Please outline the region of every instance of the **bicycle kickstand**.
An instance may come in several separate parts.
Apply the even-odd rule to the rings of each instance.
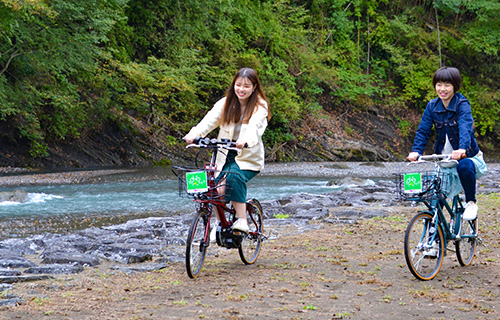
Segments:
[[[483,241],[482,238],[478,237],[477,237],[476,241],[478,246],[481,245]]]
[[[277,231],[273,229],[270,229],[268,235],[263,234],[263,240],[274,240],[278,239],[279,235]]]

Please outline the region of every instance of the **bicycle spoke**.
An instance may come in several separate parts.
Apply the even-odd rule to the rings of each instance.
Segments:
[[[189,230],[188,237],[186,243],[186,267],[189,278],[196,278],[200,273],[204,263],[206,252],[207,247],[205,243],[205,235],[208,222],[209,223],[206,210],[202,209],[197,212],[195,217]]]
[[[244,238],[241,244],[238,248],[240,257],[242,261],[246,264],[253,264],[256,260],[260,252],[262,241],[263,223],[262,208],[260,204],[257,200],[253,199],[247,203],[247,220],[249,224],[250,231]]]
[[[460,240],[455,242],[455,246],[457,258],[461,266],[466,266],[470,265],[474,257],[475,252],[477,245],[477,238],[478,226],[477,219],[470,221],[462,220],[460,235]]]
[[[440,270],[443,258],[444,247],[442,243],[443,236],[441,228],[429,228],[433,217],[427,213],[418,213],[411,221],[405,233],[405,259],[412,274],[417,278],[421,280],[429,280],[435,277]],[[433,230],[432,233],[428,231]]]

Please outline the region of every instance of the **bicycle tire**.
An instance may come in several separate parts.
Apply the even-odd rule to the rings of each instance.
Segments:
[[[433,279],[439,272],[443,262],[444,250],[443,232],[440,225],[435,228],[432,224],[432,220],[433,216],[429,213],[425,212],[420,212],[412,218],[405,232],[404,247],[405,260],[411,273],[418,279],[425,281]],[[434,256],[431,249],[427,247],[431,232],[436,232],[435,240],[437,245],[437,251]],[[436,231],[432,231],[433,226]]]
[[[238,248],[239,255],[243,263],[247,264],[253,264],[257,259],[259,255],[261,249],[263,237],[263,214],[262,207],[258,200],[254,199],[247,201],[246,209],[248,225],[250,230],[248,234],[244,236],[241,244]]]
[[[470,221],[462,219],[460,233],[460,240],[455,242],[456,253],[458,261],[461,266],[466,266],[470,265],[474,257],[477,245],[477,240],[478,222],[477,218]]]
[[[209,224],[208,211],[202,208],[197,211],[194,219],[193,220],[188,233],[186,245],[186,251],[185,260],[187,273],[190,278],[197,278],[203,267],[209,240],[209,237],[207,233],[207,224]]]

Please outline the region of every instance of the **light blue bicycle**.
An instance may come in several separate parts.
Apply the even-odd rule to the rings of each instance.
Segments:
[[[419,280],[431,280],[438,274],[447,250],[454,251],[448,247],[448,241],[453,241],[456,255],[460,265],[465,266],[471,265],[477,246],[482,241],[478,236],[478,222],[477,218],[471,221],[463,220],[462,215],[464,211],[464,206],[459,195],[455,195],[449,203],[446,199],[445,191],[449,180],[448,174],[444,172],[442,168],[455,166],[458,162],[451,159],[451,155],[429,155],[419,157],[419,159],[411,164],[430,162],[435,163],[435,170],[430,172],[422,172],[398,174],[397,186],[399,195],[405,200],[424,204],[427,208],[413,217],[408,226],[405,233],[404,248],[405,260],[412,274]],[[445,210],[450,214],[449,222],[444,215]]]

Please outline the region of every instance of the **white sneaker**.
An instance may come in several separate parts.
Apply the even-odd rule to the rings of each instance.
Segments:
[[[242,219],[240,218],[236,220],[236,222],[232,225],[232,229],[246,233],[250,232],[249,231],[248,223],[247,223],[246,219]]]
[[[216,241],[216,237],[217,225],[216,225],[214,226],[213,226],[211,231],[210,234],[210,243],[215,243]]]
[[[465,205],[465,209],[463,215],[463,219],[466,220],[472,220],[476,219],[478,211],[478,207],[476,203],[474,201],[470,201]]]

